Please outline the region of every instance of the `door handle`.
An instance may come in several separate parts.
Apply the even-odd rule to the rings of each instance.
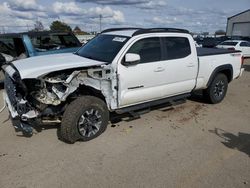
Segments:
[[[165,69],[162,67],[158,67],[153,71],[156,72],[163,72]]]

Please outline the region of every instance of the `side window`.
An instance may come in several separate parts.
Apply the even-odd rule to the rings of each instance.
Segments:
[[[168,60],[170,60],[184,58],[190,55],[191,53],[191,49],[190,44],[188,38],[182,37],[165,37],[164,44],[165,47],[167,51],[166,57],[163,59]]]
[[[15,52],[15,47],[13,38],[9,37],[1,37],[0,40],[0,52],[4,53],[8,55],[12,55],[10,56],[15,57],[17,56],[16,50]]]
[[[127,53],[132,53],[139,54],[141,58],[140,64],[141,63],[147,63],[151,62],[160,61],[161,59],[161,49],[160,38],[155,37],[153,38],[146,38],[138,41],[134,44],[132,46],[128,51]]]
[[[64,48],[79,47],[78,41],[74,37],[69,34],[50,34],[48,35],[44,35],[38,36],[40,35],[35,36],[31,36],[31,39],[32,43],[37,51],[41,52],[45,51],[62,49]]]
[[[246,42],[241,42],[240,45],[242,47],[250,47],[250,43]]]

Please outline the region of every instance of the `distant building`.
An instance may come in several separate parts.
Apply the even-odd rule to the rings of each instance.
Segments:
[[[249,9],[245,11],[228,18],[227,27],[227,33],[226,31],[227,36],[237,36],[246,37],[250,37],[250,9]]]

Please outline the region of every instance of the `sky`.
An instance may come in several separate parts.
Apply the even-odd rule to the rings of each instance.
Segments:
[[[35,21],[39,20],[43,23],[44,27],[48,29],[52,21],[57,20],[63,21],[73,27],[78,26],[85,31],[100,31],[99,17],[102,16],[102,29],[117,27],[171,27],[187,29],[193,32],[208,32],[212,33],[218,30],[226,30],[227,18],[250,8],[250,0],[128,0],[126,1],[120,0],[39,0],[0,0],[0,32],[11,32],[24,31],[33,28]]]

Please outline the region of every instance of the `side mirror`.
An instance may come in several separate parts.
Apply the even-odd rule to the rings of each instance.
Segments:
[[[125,62],[124,60],[123,65],[127,66],[131,65],[135,65],[139,63],[141,59],[140,56],[140,55],[132,53],[127,53],[125,56]]]

